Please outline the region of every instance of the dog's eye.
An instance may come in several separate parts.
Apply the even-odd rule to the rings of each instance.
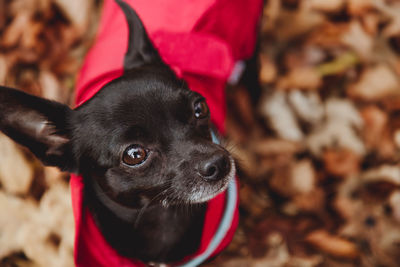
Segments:
[[[194,114],[197,119],[200,119],[208,117],[209,113],[209,110],[207,105],[205,101],[203,100],[199,100],[201,101],[197,101],[194,106]]]
[[[123,162],[128,165],[132,166],[137,165],[145,161],[147,157],[147,153],[145,149],[139,145],[131,145],[124,151],[123,158]]]

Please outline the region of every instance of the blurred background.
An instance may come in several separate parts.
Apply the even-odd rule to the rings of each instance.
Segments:
[[[240,85],[227,87],[228,103],[227,137],[229,146],[237,159],[241,184],[240,195],[240,224],[232,243],[224,252],[206,266],[346,266],[400,266],[400,69],[400,0],[266,0],[260,32],[259,54],[262,95],[253,102],[247,89]],[[0,84],[18,88],[30,93],[59,101],[73,106],[75,78],[81,63],[94,38],[101,8],[101,0],[0,0]],[[72,266],[74,228],[68,184],[68,175],[53,168],[44,167],[27,151],[0,133],[0,266]]]

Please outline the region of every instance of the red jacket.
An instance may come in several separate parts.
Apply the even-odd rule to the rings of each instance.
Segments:
[[[211,119],[219,131],[223,134],[226,109],[225,102],[225,84],[237,61],[251,57],[256,40],[257,26],[262,8],[262,0],[124,0],[134,8],[142,20],[151,40],[163,59],[175,72],[177,76],[184,79],[192,90],[201,93],[207,100],[211,114]],[[79,105],[91,98],[105,84],[123,74],[123,60],[128,43],[128,29],[125,17],[119,6],[112,0],[105,0],[97,38],[95,43],[86,57],[77,82],[76,103]],[[83,206],[83,181],[81,176],[71,175],[71,185],[72,203],[76,226],[74,259],[77,266],[130,266],[144,266],[143,263],[120,256],[106,241],[95,224],[92,216],[87,208]],[[201,242],[199,249],[195,255],[190,255],[177,265],[195,266],[218,253],[228,245],[232,238],[238,222],[237,181],[232,181],[227,190],[208,202]]]

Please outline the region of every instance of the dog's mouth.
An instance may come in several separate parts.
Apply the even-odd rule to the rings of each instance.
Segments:
[[[165,195],[161,202],[163,206],[167,207],[171,205],[192,204],[198,204],[206,202],[210,200],[227,189],[228,186],[231,179],[234,179],[236,172],[236,168],[234,160],[230,155],[229,158],[229,170],[226,175],[217,181],[205,181],[199,177],[195,183],[193,180],[189,187],[179,193],[177,189],[167,195]]]

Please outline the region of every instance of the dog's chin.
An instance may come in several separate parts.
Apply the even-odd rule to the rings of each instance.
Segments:
[[[166,207],[171,205],[194,204],[198,204],[203,203],[208,201],[227,189],[228,186],[231,179],[234,179],[236,172],[236,167],[234,161],[232,157],[230,157],[230,170],[228,174],[223,178],[219,181],[218,181],[213,184],[205,183],[203,182],[193,186],[193,187],[182,194],[178,197],[174,197],[171,199],[167,197],[160,203]]]

